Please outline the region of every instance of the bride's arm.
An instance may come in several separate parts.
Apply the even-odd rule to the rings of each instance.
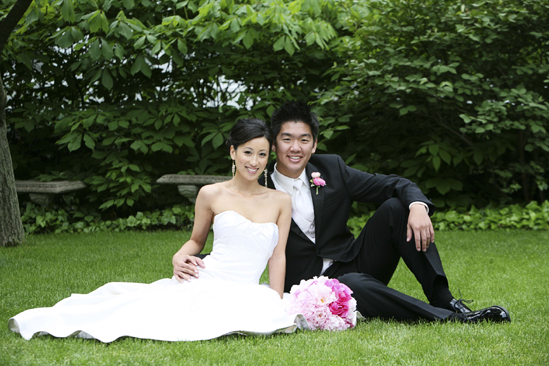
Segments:
[[[211,200],[214,195],[214,188],[210,186],[204,186],[199,192],[196,200],[195,211],[195,218],[191,237],[173,257],[172,262],[174,269],[174,277],[180,281],[188,280],[192,277],[198,277],[198,273],[197,266],[205,268],[203,261],[195,255],[200,253],[204,247],[211,225],[213,214],[211,207]]]
[[[280,213],[277,221],[277,225],[279,229],[279,240],[268,263],[269,273],[269,279],[270,287],[279,293],[282,299],[284,289],[284,285],[286,266],[286,262],[285,249],[291,223],[291,200],[290,196],[286,194],[282,194],[283,196],[280,202],[282,203]]]

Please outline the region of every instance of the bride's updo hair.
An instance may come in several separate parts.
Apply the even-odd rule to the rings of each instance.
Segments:
[[[263,120],[253,118],[238,119],[233,127],[226,142],[226,146],[230,148],[231,144],[236,149],[242,144],[256,138],[264,137],[268,140],[269,146],[269,152],[273,142],[273,135],[271,130]]]

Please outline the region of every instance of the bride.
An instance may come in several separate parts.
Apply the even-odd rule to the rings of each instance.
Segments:
[[[296,328],[296,317],[286,314],[282,306],[285,269],[285,246],[291,222],[291,202],[290,195],[258,185],[257,179],[266,167],[273,140],[271,132],[264,122],[256,119],[239,119],[232,129],[227,143],[233,163],[233,180],[206,186],[200,190],[196,201],[194,225],[191,238],[174,256],[174,278],[158,280],[151,284],[127,283],[109,283],[88,294],[74,294],[49,308],[29,309],[9,319],[9,328],[27,339],[37,335],[49,334],[58,337],[77,336],[111,342],[122,336],[169,341],[185,341],[206,340],[234,333],[254,335],[268,335],[278,332],[293,332]],[[196,256],[203,248],[212,222],[214,234],[213,251],[203,260]],[[270,287],[259,285],[259,278],[268,263]]]

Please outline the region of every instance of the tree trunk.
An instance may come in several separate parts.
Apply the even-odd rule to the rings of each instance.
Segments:
[[[2,53],[3,47],[7,42],[12,32],[29,7],[33,0],[17,0],[8,14],[0,23],[0,56]]]
[[[24,240],[24,232],[20,214],[18,199],[15,187],[15,181],[11,156],[7,139],[7,132],[5,112],[5,107],[7,103],[7,96],[4,90],[1,75],[0,76],[0,246],[12,246],[17,245]]]
[[[4,89],[2,78],[0,73],[0,246],[13,246],[23,242],[25,237],[20,213],[18,199],[15,187],[15,181],[11,156],[7,139],[7,125],[5,113],[5,108],[7,104],[7,96]],[[3,52],[3,49],[9,38],[12,32],[29,7],[33,0],[17,0],[6,17],[0,21],[0,58]]]

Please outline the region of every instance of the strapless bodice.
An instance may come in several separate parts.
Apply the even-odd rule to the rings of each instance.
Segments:
[[[251,221],[234,211],[225,211],[215,216],[213,225],[214,239],[212,252],[204,260],[206,268],[199,268],[199,280],[218,279],[235,282],[257,284],[278,242],[278,226],[274,223],[255,223]]]

